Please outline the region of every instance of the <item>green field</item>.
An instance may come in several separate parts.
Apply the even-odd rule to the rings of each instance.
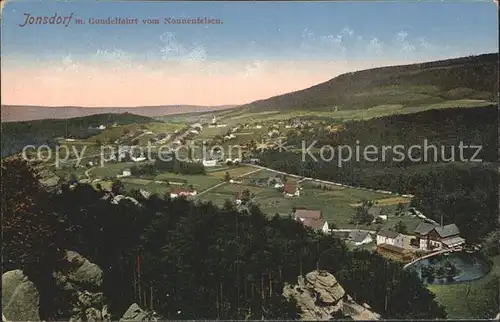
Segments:
[[[170,182],[176,182],[176,178],[179,183],[185,182],[187,186],[191,185],[199,192],[207,189],[214,185],[215,185],[221,182],[220,178],[213,177],[209,175],[186,175],[170,173],[163,173],[156,176],[154,180],[158,181],[161,180],[167,180]]]
[[[450,285],[429,285],[428,289],[436,295],[436,300],[445,307],[448,314],[448,319],[492,319],[498,312],[498,306],[499,292],[498,287],[491,287],[493,282],[500,276],[500,256],[497,256],[492,259],[493,263],[492,269],[488,275],[481,279],[467,283]],[[487,311],[495,313],[491,316],[484,316]]]
[[[149,183],[145,184],[143,184],[137,183],[132,180],[122,180],[123,184],[124,184],[125,190],[129,191],[134,189],[137,190],[144,189],[152,193],[155,193],[161,196],[170,191],[172,187],[165,184],[160,184],[152,182],[154,181],[149,181]]]
[[[138,164],[134,162],[124,162],[122,163],[108,163],[104,165],[106,166],[100,167],[100,166],[92,169],[90,172],[91,175],[96,177],[98,178],[111,177],[115,177],[119,174],[121,174],[124,169],[129,169],[133,166]]]

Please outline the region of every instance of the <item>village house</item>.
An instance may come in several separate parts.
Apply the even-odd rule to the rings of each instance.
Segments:
[[[329,233],[329,227],[327,221],[323,217],[322,212],[317,210],[297,209],[294,214],[295,220],[302,222],[304,226],[309,227],[316,230],[319,230],[325,233]]]
[[[131,172],[131,170],[129,169],[125,169],[121,172],[123,173],[116,176],[119,177],[128,177],[132,175]]]
[[[376,241],[377,239],[377,245],[389,245],[396,246],[402,248],[404,247],[404,239],[405,239],[404,235],[394,231],[384,230],[382,230],[377,233]]]
[[[289,197],[296,197],[300,196],[300,189],[298,185],[294,183],[291,183],[287,182],[284,186],[284,196]]]
[[[373,239],[370,233],[366,231],[363,231],[357,230],[355,231],[351,231],[348,236],[347,240],[353,244],[357,246],[370,243],[374,240]]]
[[[203,166],[208,167],[213,167],[217,165],[217,160],[204,160],[202,161],[203,165]]]
[[[135,162],[142,162],[146,160],[147,158],[143,156],[136,157],[132,156],[131,155],[131,160]]]
[[[268,132],[268,136],[271,138],[279,136],[280,132],[278,130],[274,129],[272,131]]]
[[[175,198],[183,196],[187,197],[192,196],[196,196],[197,192],[195,191],[197,190],[191,191],[188,189],[180,187],[176,187],[171,190],[170,195],[171,198]]]
[[[399,260],[406,261],[411,260],[411,252],[404,248],[404,244],[405,236],[397,232],[385,230],[377,232],[377,246],[376,251],[381,254],[387,256],[391,258],[395,258]]]
[[[438,250],[444,248],[452,248],[463,245],[465,242],[464,238],[460,237],[460,233],[458,228],[455,224],[451,224],[443,226],[426,223],[420,223],[415,230],[416,239],[420,249],[429,251],[434,250]]]

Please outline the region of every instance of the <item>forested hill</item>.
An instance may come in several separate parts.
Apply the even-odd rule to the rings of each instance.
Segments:
[[[336,107],[341,110],[360,109],[365,109],[377,106],[394,104],[412,107],[427,104],[432,104],[462,99],[492,101],[497,101],[498,93],[498,53],[482,55],[407,65],[378,68],[343,74],[328,81],[306,89],[250,103],[241,107],[250,112],[273,110],[320,110],[333,111]]]
[[[109,114],[100,114],[88,116],[65,119],[48,119],[19,122],[2,122],[1,131],[2,140],[1,145],[1,153],[2,157],[14,154],[20,152],[25,145],[31,144],[35,145],[46,144],[54,138],[59,137],[65,137],[71,135],[77,138],[84,138],[98,133],[98,131],[89,129],[89,127],[97,127],[101,125],[109,127],[116,123],[118,125],[150,123],[151,122],[160,122],[151,118],[139,115],[129,113],[115,114],[107,113]]]

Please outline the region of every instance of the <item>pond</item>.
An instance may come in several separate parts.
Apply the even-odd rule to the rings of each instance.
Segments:
[[[454,252],[445,254],[441,254],[421,260],[408,267],[407,269],[414,271],[425,284],[451,284],[472,281],[483,277],[488,274],[491,267],[487,260],[478,253]]]

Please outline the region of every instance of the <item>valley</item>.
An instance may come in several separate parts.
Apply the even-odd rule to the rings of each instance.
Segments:
[[[496,301],[483,303],[484,292],[478,290],[485,285],[491,295],[498,272],[498,254],[487,254],[492,269],[484,279],[463,284],[423,285],[414,276],[404,275],[401,265],[437,251],[432,244],[425,244],[420,229],[428,226],[437,231],[454,225],[458,232],[451,236],[462,241],[456,247],[435,241],[448,252],[474,248],[485,249],[491,244],[485,238],[499,230],[496,224],[498,179],[497,166],[497,102],[493,93],[491,68],[495,54],[439,62],[393,67],[350,73],[305,90],[222,110],[150,117],[127,113],[94,115],[64,120],[48,119],[36,121],[2,123],[3,165],[14,161],[26,144],[33,145],[26,154],[39,160],[31,162],[59,203],[56,207],[63,214],[69,213],[73,203],[80,205],[83,217],[70,217],[70,222],[91,221],[103,212],[115,219],[96,218],[109,231],[123,210],[130,229],[151,229],[130,233],[147,240],[145,266],[157,269],[167,254],[172,258],[183,257],[171,245],[182,243],[193,233],[201,238],[191,244],[203,249],[204,229],[219,231],[215,223],[230,230],[236,217],[237,232],[228,239],[240,238],[239,215],[249,233],[257,226],[275,232],[278,238],[269,244],[289,252],[279,260],[292,263],[293,270],[284,273],[293,278],[303,263],[311,270],[318,267],[324,252],[336,247],[336,253],[325,260],[349,292],[373,306],[386,317],[417,316],[413,307],[398,311],[379,301],[383,284],[393,282],[388,274],[380,277],[373,295],[365,289],[374,281],[356,284],[356,272],[364,276],[372,266],[379,270],[387,266],[405,278],[393,283],[417,285],[430,316],[454,318],[487,318],[495,309]],[[450,160],[413,161],[423,153],[409,151],[404,161],[394,161],[390,152],[387,160],[347,159],[338,164],[340,154],[324,158],[324,147],[359,147],[393,145],[409,147],[420,144],[424,139],[437,146],[457,146],[462,142],[481,147],[479,163]],[[283,266],[273,266],[262,258],[262,268],[271,289],[273,277],[283,273]],[[99,261],[106,262],[105,254],[82,245],[82,249]],[[310,152],[315,158],[304,159],[304,148],[312,142],[318,143]],[[302,246],[289,232],[311,239]],[[96,232],[80,231],[77,238],[88,238]],[[214,281],[207,277],[216,287],[230,287],[224,281]],[[465,76],[485,74],[477,83]],[[255,288],[254,280],[244,280],[244,287]],[[144,212],[144,218],[138,219],[132,214],[136,211]],[[114,243],[98,232],[102,243]],[[469,302],[482,305],[463,305],[464,292]],[[145,272],[152,286],[154,272]],[[130,256],[141,252],[134,250],[123,250]],[[167,232],[176,232],[172,237],[158,237]],[[206,258],[207,265],[224,270]],[[322,250],[314,253],[315,243],[321,244]],[[126,197],[141,209],[123,202]],[[398,294],[390,293],[392,301],[397,302]],[[37,146],[47,146],[37,156]],[[301,212],[318,218],[299,217]],[[129,268],[135,267],[134,260],[128,259]],[[164,248],[155,247],[155,242],[164,243]],[[340,257],[344,266],[333,263]],[[108,208],[110,203],[124,209]],[[169,288],[175,286],[170,282],[162,282]],[[284,245],[293,244],[293,253]],[[170,216],[160,215],[167,208]],[[294,226],[300,219],[305,225]]]

